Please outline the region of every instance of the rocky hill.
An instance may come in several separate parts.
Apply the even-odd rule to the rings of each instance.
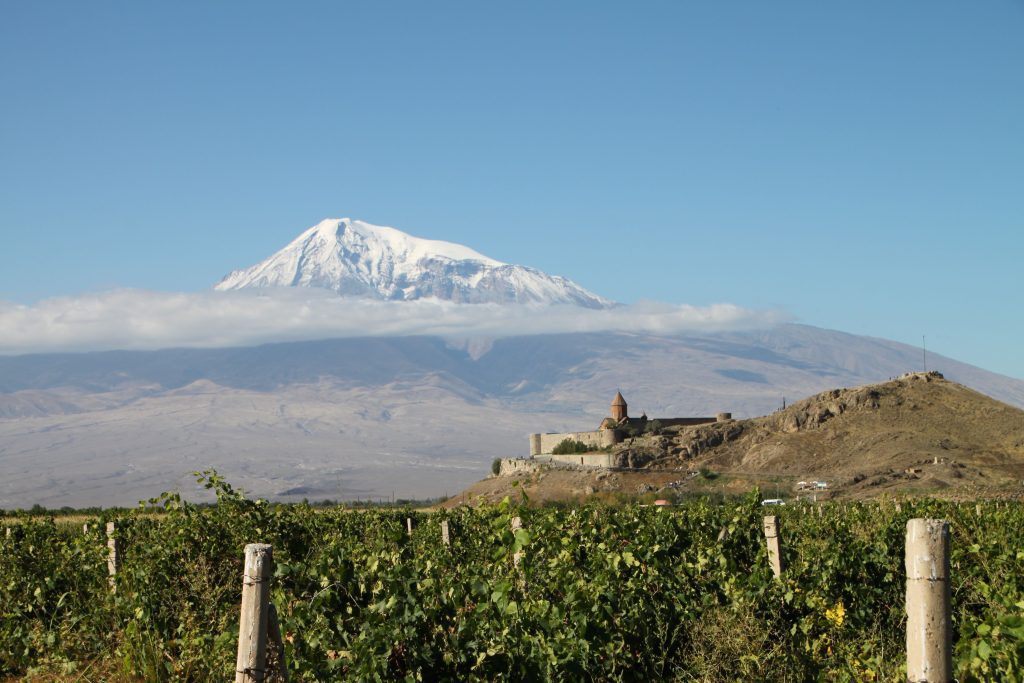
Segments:
[[[1024,490],[1024,412],[932,373],[911,373],[887,382],[820,393],[763,417],[663,430],[634,437],[614,448],[620,465],[630,471],[546,471],[533,475],[524,482],[526,493],[541,501],[601,491],[635,493],[652,491],[741,492],[758,485],[771,497],[856,497],[915,493],[967,498],[982,496],[1019,498]],[[483,482],[467,493],[494,496],[512,488],[509,476]],[[826,482],[827,488],[814,489],[810,484],[816,481]]]

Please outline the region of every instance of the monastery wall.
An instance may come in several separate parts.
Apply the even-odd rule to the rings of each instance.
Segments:
[[[549,455],[557,445],[566,439],[579,441],[596,450],[614,445],[622,440],[621,434],[616,430],[604,430],[562,433],[530,434],[530,456]]]

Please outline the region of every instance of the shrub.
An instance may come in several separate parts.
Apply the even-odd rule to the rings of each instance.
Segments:
[[[493,475],[498,476],[500,473],[501,466],[501,462],[502,462],[500,458],[495,458],[492,462],[491,467],[491,471]]]
[[[701,477],[707,480],[711,480],[715,479],[718,475],[717,473],[705,467],[699,468],[699,473]]]
[[[578,440],[566,438],[555,446],[552,451],[552,454],[556,455],[569,454],[586,453],[593,450],[590,446]]]

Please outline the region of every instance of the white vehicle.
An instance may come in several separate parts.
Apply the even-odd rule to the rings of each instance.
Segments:
[[[785,505],[784,499],[774,498],[776,499],[766,499],[762,500],[762,506]]]

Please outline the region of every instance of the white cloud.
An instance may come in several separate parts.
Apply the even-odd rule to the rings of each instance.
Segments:
[[[79,296],[48,299],[31,306],[0,302],[0,354],[182,347],[224,347],[341,337],[431,335],[452,338],[513,336],[549,333],[623,331],[669,334],[726,331],[767,328],[791,318],[783,312],[750,310],[730,304],[716,304],[705,307],[648,302],[602,310],[583,309],[569,306],[543,306],[476,304],[471,305],[432,300],[405,302],[343,299],[326,290],[290,289],[255,291],[180,293],[122,290]]]

